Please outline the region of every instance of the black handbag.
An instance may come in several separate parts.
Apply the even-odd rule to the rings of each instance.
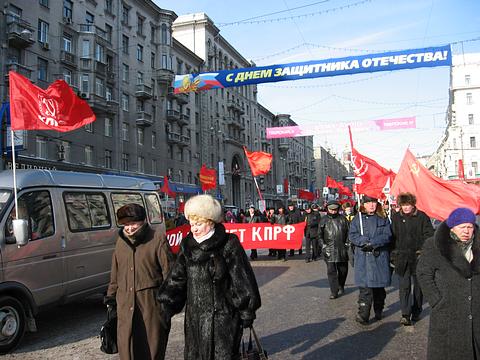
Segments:
[[[247,349],[245,349],[245,345],[242,338],[242,343],[241,360],[268,360],[267,352],[263,348],[257,336],[253,326],[251,326],[250,329],[249,339]],[[253,333],[254,343],[252,340],[252,335]]]
[[[102,326],[100,330],[100,336],[101,344],[100,349],[103,353],[110,354],[114,354],[118,353],[117,342],[117,312],[115,306],[107,306],[107,319]]]

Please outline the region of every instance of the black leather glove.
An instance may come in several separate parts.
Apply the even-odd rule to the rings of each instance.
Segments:
[[[104,296],[103,303],[107,306],[116,307],[116,297],[114,296]]]
[[[374,250],[373,246],[369,243],[367,243],[362,246],[361,245],[361,250],[365,252],[372,252]]]
[[[250,328],[253,324],[253,319],[242,319],[242,328]]]

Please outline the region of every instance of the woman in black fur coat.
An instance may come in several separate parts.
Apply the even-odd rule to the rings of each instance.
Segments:
[[[189,360],[229,360],[238,357],[243,328],[251,327],[255,318],[255,312],[262,305],[255,276],[242,246],[237,236],[226,232],[222,223],[222,209],[220,203],[209,195],[198,195],[188,200],[185,205],[184,213],[191,226],[191,231],[182,241],[176,263],[159,292],[158,299],[165,311],[167,324],[173,314],[179,313],[185,305],[185,342],[184,359]]]
[[[451,213],[447,220],[440,225],[433,236],[425,242],[417,267],[417,276],[424,295],[431,307],[430,324],[427,355],[427,360],[480,360],[480,247],[478,229],[475,225],[475,215],[470,209],[458,208]]]

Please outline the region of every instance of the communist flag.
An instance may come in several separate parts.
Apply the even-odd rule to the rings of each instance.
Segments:
[[[176,195],[176,193],[170,189],[169,184],[168,177],[166,176],[164,176],[164,180],[163,185],[160,190],[160,191],[165,193],[166,194],[170,197],[175,197]]]
[[[250,152],[244,147],[245,153],[252,172],[252,176],[256,176],[266,174],[270,171],[272,159],[272,154],[264,152],[259,151],[255,152]]]
[[[200,171],[200,177],[201,187],[203,191],[216,188],[216,170],[214,169],[207,168],[205,164],[203,164]]]
[[[392,187],[391,193],[395,196],[402,192],[409,192],[414,194],[417,199],[416,207],[432,217],[439,220],[445,220],[452,211],[459,207],[465,207],[469,208],[477,214],[480,214],[480,188],[476,185],[467,184],[460,181],[454,181],[444,180],[434,175],[420,163],[407,148],[405,155],[394,183]]]
[[[379,165],[377,162],[359,153],[356,149],[352,147],[352,162],[354,169],[356,187],[356,191],[360,194],[368,195],[368,196],[376,198],[383,198],[384,195],[383,191],[387,184],[392,183],[396,175],[392,170],[388,170]]]
[[[326,187],[331,188],[338,188],[338,182],[337,184],[336,180],[332,179],[331,177],[327,176],[326,179]]]
[[[353,195],[349,187],[344,185],[342,182],[338,182],[338,187],[340,196],[341,195],[345,195],[350,197],[354,196]]]
[[[300,189],[298,191],[298,198],[303,199],[310,201],[314,201],[315,197],[314,193],[312,192]]]
[[[45,90],[34,85],[26,78],[10,70],[9,75],[10,114],[12,130],[55,130],[61,132],[71,131],[90,123],[96,120],[96,116],[86,101],[82,100],[78,97],[64,80],[57,80]]]

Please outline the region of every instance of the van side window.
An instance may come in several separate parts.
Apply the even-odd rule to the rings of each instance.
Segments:
[[[28,220],[30,236],[30,240],[36,240],[51,236],[54,234],[53,209],[50,195],[48,191],[34,191],[23,194],[18,198],[19,214],[20,219]],[[15,207],[13,207],[8,217],[5,228],[5,236],[9,237],[13,236],[12,221],[16,216]]]
[[[69,227],[71,231],[77,231],[92,230],[98,228],[109,228],[111,223],[106,202],[106,197],[102,194],[94,193],[64,192],[64,199]]]
[[[112,193],[111,195],[112,203],[114,208],[115,216],[118,225],[118,219],[116,218],[116,214],[118,210],[118,209],[127,204],[134,203],[143,206],[141,207],[145,207],[141,194],[137,193]]]
[[[145,194],[145,197],[147,208],[146,207],[148,218],[149,218],[151,223],[161,223],[163,219],[162,214],[161,206],[157,195],[155,194]]]

